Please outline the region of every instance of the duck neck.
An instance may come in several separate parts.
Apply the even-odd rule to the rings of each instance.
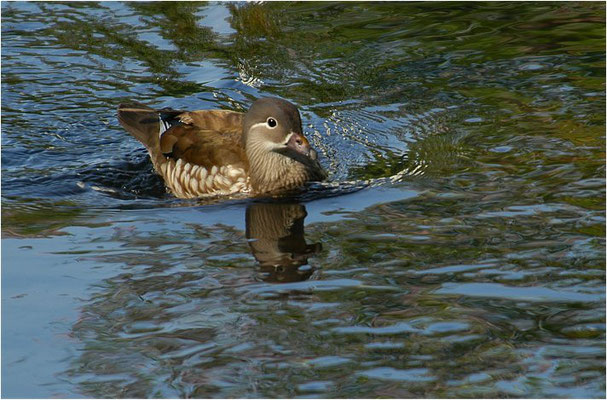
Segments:
[[[259,146],[254,143],[247,143],[247,155],[249,162],[249,173],[252,187],[254,191],[264,193],[284,189],[288,189],[300,186],[307,180],[307,176],[305,168],[302,164],[290,158],[275,152],[270,149]]]

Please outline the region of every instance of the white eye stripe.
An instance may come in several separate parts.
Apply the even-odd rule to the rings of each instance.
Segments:
[[[274,129],[279,126],[276,119],[272,117],[269,117],[267,121],[266,119],[266,122],[262,122],[251,125],[252,126],[248,129],[251,130],[252,130],[256,128],[261,127],[272,129]],[[270,119],[274,119],[272,120],[276,121],[276,125],[272,127],[270,125],[269,127],[268,120]]]
[[[260,122],[262,123],[257,123],[252,125],[249,129],[250,130],[251,130],[261,127],[267,127],[267,126],[266,122]]]

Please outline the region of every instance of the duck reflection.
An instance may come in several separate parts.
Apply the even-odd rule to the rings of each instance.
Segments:
[[[306,265],[310,256],[320,251],[322,247],[321,243],[307,244],[304,235],[304,220],[307,215],[304,205],[293,203],[255,203],[248,206],[246,210],[246,236],[255,259],[259,262],[263,280],[269,282],[289,282],[302,281],[308,279],[314,271],[310,266]]]

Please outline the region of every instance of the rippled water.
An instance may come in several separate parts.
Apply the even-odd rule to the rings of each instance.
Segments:
[[[42,3],[2,2],[2,397],[605,397],[605,3],[117,3]],[[118,126],[114,110],[121,101],[133,99],[161,107],[245,109],[263,95],[281,96],[299,105],[306,131],[330,174],[330,181],[281,198],[237,199],[207,202],[178,200],[167,194],[140,145]]]

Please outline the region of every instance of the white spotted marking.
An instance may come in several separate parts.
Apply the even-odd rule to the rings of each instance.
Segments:
[[[167,158],[165,162],[159,165],[157,169],[163,177],[167,186],[176,196],[184,198],[190,198],[213,195],[224,194],[232,194],[240,192],[250,192],[251,190],[249,179],[244,169],[227,165],[219,167],[213,166],[210,171],[203,167],[185,162],[181,159],[176,161]]]
[[[159,139],[163,134],[163,133],[167,131],[171,126],[169,122],[165,121],[159,116],[159,122],[160,120],[159,129]]]

